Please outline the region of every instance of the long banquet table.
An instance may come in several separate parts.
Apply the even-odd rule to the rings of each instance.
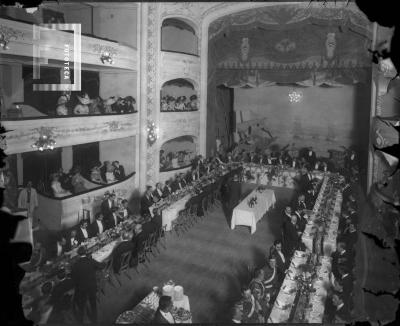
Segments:
[[[336,241],[338,225],[342,201],[342,195],[335,184],[342,179],[332,174],[327,174],[324,178],[316,201],[313,209],[309,216],[309,219],[302,237],[302,241],[306,247],[306,252],[296,251],[292,258],[291,263],[270,314],[268,321],[270,323],[322,323],[324,315],[327,293],[326,289],[331,277],[331,254],[336,248]],[[314,274],[308,274],[313,276],[310,280],[313,289],[308,289],[304,292],[300,291],[301,281],[297,278],[301,275],[304,276],[304,266],[307,265],[312,269]],[[324,197],[328,193],[328,198]]]
[[[250,226],[252,235],[256,230],[256,225],[257,223],[271,207],[273,207],[276,201],[275,194],[273,190],[260,188],[259,187],[255,189],[236,206],[233,211],[232,216],[231,225],[231,229],[234,229],[237,225],[241,225]],[[248,201],[250,201],[252,197],[257,197],[257,201],[252,208],[248,205]]]
[[[291,167],[287,167],[270,165],[264,165],[253,163],[246,163],[243,170],[244,180],[245,182],[271,186],[282,187],[293,189],[296,187],[296,180],[299,180],[301,176],[299,169]],[[325,173],[324,172],[315,170],[311,172],[313,178],[322,179]]]
[[[181,192],[178,196],[181,195],[179,199],[169,204],[165,203],[169,200],[167,199],[161,200],[160,203],[157,203],[150,208],[151,215],[153,214],[152,210],[155,208],[161,207],[162,225],[166,225],[166,230],[171,232],[171,226],[172,222],[178,217],[180,211],[184,209],[187,202],[193,198],[199,195],[203,195],[210,188],[218,186],[223,180],[236,173],[238,173],[239,168],[238,168],[236,163],[222,170],[218,171],[214,170],[211,175],[207,175],[200,180],[198,180],[195,184],[185,188]],[[194,188],[197,188],[198,192],[194,191]],[[167,207],[162,207],[165,205]]]

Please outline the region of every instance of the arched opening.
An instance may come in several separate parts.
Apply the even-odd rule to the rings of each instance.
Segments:
[[[160,151],[160,172],[162,172],[180,169],[190,166],[192,161],[196,154],[196,137],[188,135],[177,137],[167,141],[161,146]]]
[[[161,89],[161,99],[160,108],[161,112],[198,111],[198,101],[197,92],[193,83],[185,79],[180,78],[168,81],[164,83]]]
[[[194,55],[198,55],[198,38],[194,29],[189,22],[182,19],[174,18],[168,18],[163,21],[161,31],[161,47],[162,51],[174,52],[187,54]]]

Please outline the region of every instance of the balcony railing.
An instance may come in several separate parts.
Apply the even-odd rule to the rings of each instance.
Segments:
[[[98,185],[91,182],[96,187],[83,192],[63,197],[58,197],[50,196],[46,194],[38,193],[38,197],[39,205],[35,213],[44,225],[51,230],[57,230],[66,229],[74,226],[79,223],[79,220],[82,219],[83,211],[84,210],[88,211],[92,219],[96,212],[97,212],[106,192],[114,192],[121,197],[126,198],[132,193],[135,188],[135,171],[122,180],[111,184]]]
[[[139,132],[138,123],[138,114],[129,114],[97,115],[91,116],[78,116],[58,118],[15,120],[2,121],[2,125],[9,131],[6,135],[7,149],[5,154],[12,154],[32,151],[32,145],[39,136],[39,130],[42,128],[49,128],[56,143],[55,147],[63,147],[86,143],[102,141],[134,136]]]

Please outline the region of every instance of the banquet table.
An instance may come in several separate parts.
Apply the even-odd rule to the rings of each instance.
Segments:
[[[186,188],[187,194],[170,205],[161,211],[162,219],[162,226],[166,225],[166,231],[171,231],[172,221],[178,217],[180,211],[184,209],[187,202],[196,195]],[[212,182],[203,179],[198,182],[203,192],[209,187],[216,184],[226,178],[238,172],[238,167],[230,170],[228,169],[223,170],[220,174],[215,176]],[[150,211],[152,215],[152,208]]]
[[[288,167],[282,167],[271,165],[263,165],[252,163],[248,163],[244,165],[244,181],[248,183],[254,183],[262,185],[281,187],[292,189],[296,188],[296,180],[299,180],[301,176],[300,170],[296,168]],[[320,171],[312,171],[311,173],[313,178],[322,179],[325,173]],[[248,177],[250,174],[251,178]]]
[[[115,323],[118,324],[135,324],[152,323],[155,313],[158,308],[159,300],[159,295],[153,291],[152,291],[137,305],[132,309],[124,312],[119,315]],[[178,309],[182,308],[185,310],[190,312],[190,305],[188,296],[184,295],[182,300],[179,301],[173,300],[173,306]],[[192,323],[192,318],[187,319],[183,320],[177,319],[173,312],[176,323]]]
[[[305,318],[306,322],[311,323],[317,323],[322,324],[325,310],[325,304],[327,296],[327,291],[324,285],[330,281],[331,261],[330,257],[323,256],[319,258],[321,264],[317,271],[317,276],[313,283],[313,288],[316,290],[310,294],[309,302],[311,306],[305,313]]]
[[[162,226],[166,225],[166,230],[169,231],[171,230],[171,225],[173,220],[174,220],[178,217],[179,211],[183,210],[184,209],[186,204],[190,199],[193,195],[188,194],[171,205],[167,208],[163,210],[162,211]]]
[[[291,263],[274,304],[269,317],[268,323],[283,323],[288,322],[295,299],[298,286],[295,277],[299,275],[300,271],[298,268],[299,265],[306,263],[307,259],[306,253],[301,251],[295,251]]]
[[[264,215],[270,208],[274,206],[276,199],[274,191],[269,189],[262,189],[256,188],[240,203],[234,208],[232,215],[231,225],[231,229],[233,229],[238,225],[243,225],[251,227],[251,235],[256,231],[256,224]],[[248,202],[252,197],[257,197],[257,201],[253,207],[249,207]]]

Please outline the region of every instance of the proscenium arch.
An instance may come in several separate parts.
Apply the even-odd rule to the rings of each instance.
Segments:
[[[201,62],[200,83],[200,127],[199,150],[199,154],[206,155],[207,112],[208,80],[208,54],[209,32],[210,24],[222,17],[251,9],[281,5],[298,5],[302,2],[282,2],[276,1],[278,2],[240,2],[218,3],[205,11],[203,14],[203,18],[201,28],[200,53]],[[340,6],[346,6],[347,1],[339,2],[335,2],[331,1],[330,4]],[[353,5],[357,8],[357,6],[353,3],[348,3],[349,7]],[[322,7],[322,3],[316,2],[316,4],[320,4]]]

